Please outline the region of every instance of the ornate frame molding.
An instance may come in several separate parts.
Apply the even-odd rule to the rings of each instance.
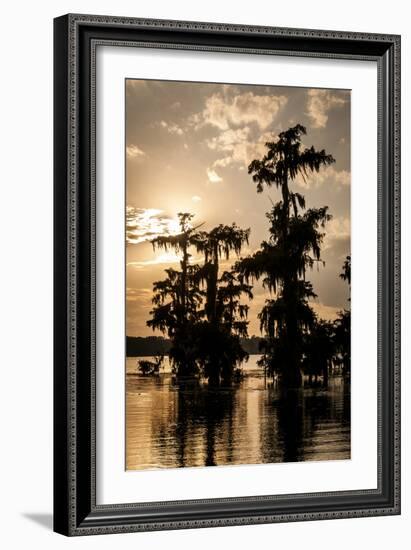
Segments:
[[[69,14],[55,20],[55,447],[55,530],[66,535],[80,535],[324,519],[400,514],[400,36],[388,35],[157,20]],[[96,47],[102,45],[171,48],[256,54],[355,59],[378,62],[378,303],[379,307],[378,332],[378,488],[374,490],[168,502],[125,504],[109,506],[96,505],[95,446],[95,240],[95,91]]]

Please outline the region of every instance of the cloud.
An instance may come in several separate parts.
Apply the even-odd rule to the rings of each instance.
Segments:
[[[271,132],[265,132],[255,139],[251,139],[251,129],[247,126],[242,128],[228,130],[220,132],[220,134],[206,141],[207,146],[212,150],[224,155],[216,160],[213,165],[214,168],[222,167],[223,168],[235,163],[247,167],[253,159],[261,157],[266,151],[265,143],[273,137]]]
[[[132,261],[127,263],[127,267],[131,267],[139,270],[143,269],[148,266],[163,264],[174,264],[180,262],[180,257],[172,252],[165,252],[160,254],[154,258],[150,260],[140,261]]]
[[[279,112],[286,104],[288,100],[285,96],[267,95],[255,95],[253,92],[237,93],[233,96],[233,91],[229,92],[229,88],[224,88],[223,92],[214,93],[206,99],[205,107],[202,112],[194,115],[190,118],[191,125],[198,129],[206,125],[211,125],[221,130],[227,130],[231,127],[237,127],[253,123],[257,124],[263,130],[269,127]]]
[[[151,298],[153,293],[151,289],[145,288],[132,288],[128,287],[126,290],[126,298],[128,302],[135,302],[143,300],[144,301],[150,300],[151,302]]]
[[[314,128],[325,128],[328,120],[328,113],[331,109],[341,107],[346,103],[346,100],[339,94],[334,93],[329,90],[311,89],[307,91],[307,113],[310,118]]]
[[[237,145],[245,143],[248,139],[250,134],[250,128],[246,126],[238,129],[228,129],[219,133],[218,135],[206,141],[206,143],[210,149],[218,151],[232,151],[235,147]]]
[[[257,139],[254,134],[267,129],[272,123],[281,109],[288,101],[287,97],[280,95],[257,95],[251,92],[238,93],[238,88],[231,86],[223,86],[222,91],[211,95],[206,99],[204,108],[201,112],[191,115],[187,122],[188,127],[198,130],[206,126],[211,126],[219,130],[217,134],[204,142],[209,148],[220,155],[207,171],[209,181],[214,183],[222,181],[221,176],[216,172],[216,168],[224,168],[236,162],[242,166],[248,166],[249,162],[264,153],[266,140],[273,138],[271,133],[266,131]]]
[[[132,144],[128,146],[127,145],[126,150],[127,158],[134,159],[142,159],[147,156],[147,154],[135,144]]]
[[[295,183],[299,186],[306,189],[314,189],[319,188],[325,185],[332,185],[338,188],[341,188],[345,186],[349,186],[351,182],[351,175],[350,171],[344,170],[336,170],[334,166],[332,165],[321,169],[319,173],[312,173],[305,177],[305,179],[300,175],[295,179]]]
[[[218,183],[224,180],[218,175],[214,169],[208,168],[206,172],[207,172],[208,181],[212,183]]]
[[[126,238],[127,244],[137,244],[151,240],[160,235],[174,235],[179,233],[180,229],[178,220],[166,216],[162,210],[158,209],[153,209],[135,208],[131,206],[127,206],[126,211]]]
[[[327,223],[327,235],[331,237],[345,237],[350,236],[351,228],[350,219],[346,217],[335,217]]]
[[[154,254],[153,258],[149,260],[139,261],[132,261],[127,263],[127,268],[132,268],[138,270],[143,270],[147,267],[150,267],[158,265],[168,265],[179,264],[182,258],[175,253],[170,251],[171,252],[165,252]],[[203,259],[200,257],[196,257],[190,256],[190,263],[193,264],[200,263]]]
[[[351,231],[351,223],[349,218],[345,217],[333,217],[326,225],[325,230],[325,234],[323,248],[324,251],[332,251],[334,256],[338,258],[345,257],[348,252],[350,247]]]
[[[159,124],[160,126],[168,131],[168,133],[176,135],[183,135],[184,133],[183,129],[175,123],[172,123],[161,120]]]
[[[197,203],[202,201],[202,198],[200,196],[196,195],[195,195],[191,197],[191,199],[193,202],[197,202]]]

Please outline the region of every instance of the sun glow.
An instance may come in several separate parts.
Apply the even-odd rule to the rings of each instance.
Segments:
[[[174,264],[180,262],[180,258],[175,253],[171,252],[166,252],[160,254],[151,260],[141,261],[137,261],[127,262],[127,266],[133,267],[136,269],[143,269],[147,266],[151,266],[161,264]]]
[[[165,214],[163,210],[151,208],[135,208],[131,206],[127,206],[126,218],[126,236],[127,244],[137,244],[154,239],[159,236],[174,235],[180,233],[180,227],[177,219],[170,218]]]

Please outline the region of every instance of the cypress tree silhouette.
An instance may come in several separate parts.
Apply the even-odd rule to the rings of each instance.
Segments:
[[[351,349],[351,314],[350,310],[345,309],[339,312],[334,325],[336,356],[336,362],[341,363],[344,376],[348,378],[350,375]],[[348,283],[350,290],[351,284],[351,256],[347,256],[343,265],[342,271],[339,276],[340,278]],[[350,303],[350,298],[348,300]]]
[[[234,375],[238,376],[241,363],[248,359],[248,353],[243,349],[240,339],[248,336],[248,323],[247,318],[248,306],[241,303],[242,294],[252,299],[252,287],[238,280],[236,271],[223,272],[217,283],[215,313],[211,323],[208,319],[198,324],[198,358],[205,376],[214,385],[231,382]]]
[[[160,236],[152,240],[154,250],[158,248],[168,251],[170,248],[181,254],[180,271],[170,268],[165,270],[167,276],[164,280],[155,282],[153,286],[154,295],[152,300],[154,307],[150,313],[152,317],[146,324],[154,330],[157,329],[168,336],[172,343],[169,353],[169,357],[175,373],[179,376],[194,376],[197,372],[195,346],[193,340],[192,327],[200,318],[199,307],[201,303],[203,294],[198,285],[195,276],[198,271],[198,266],[190,264],[190,256],[189,249],[196,237],[197,227],[190,226],[193,215],[187,213],[178,213],[181,232],[175,235]]]
[[[313,381],[317,383],[318,376],[322,376],[322,385],[328,386],[329,373],[335,358],[335,340],[334,323],[316,318],[310,329],[309,333],[305,335],[303,346],[304,355],[303,356],[303,371],[308,377],[308,383],[312,385]]]
[[[215,324],[219,321],[217,313],[218,280],[219,270],[219,262],[222,257],[228,260],[233,251],[238,257],[244,244],[248,244],[250,229],[243,230],[234,223],[231,226],[227,225],[220,225],[214,228],[210,232],[202,231],[197,234],[194,244],[198,252],[203,253],[205,262],[201,272],[201,276],[206,285],[206,300],[205,309],[208,321]]]
[[[307,269],[311,269],[315,263],[321,262],[321,246],[324,235],[321,231],[330,217],[327,206],[306,210],[305,197],[291,190],[289,184],[299,176],[305,181],[309,174],[319,172],[321,168],[335,162],[334,158],[323,150],[318,151],[313,148],[302,148],[302,136],[306,134],[306,128],[299,124],[279,134],[277,140],[266,143],[267,152],[260,160],[256,159],[249,164],[248,171],[257,186],[257,192],[262,192],[265,185],[269,187],[274,186],[281,190],[282,200],[274,204],[267,216],[270,223],[268,240],[262,242],[260,250],[239,262],[237,268],[246,280],[261,279],[264,287],[275,294],[275,298],[267,301],[259,316],[262,329],[266,336],[262,347],[263,355],[261,363],[269,374],[278,373],[284,385],[288,387],[297,387],[302,385],[302,374],[303,334],[314,324],[315,316],[308,301],[315,296],[311,285],[305,279]]]
[[[252,298],[251,286],[238,280],[236,271],[225,271],[219,277],[219,262],[222,257],[228,260],[233,251],[238,257],[244,244],[248,242],[249,230],[243,230],[235,224],[228,226],[220,225],[207,232],[191,226],[192,214],[180,212],[179,217],[181,233],[175,235],[158,237],[152,241],[154,249],[161,248],[167,251],[171,248],[181,255],[180,270],[170,268],[165,270],[167,277],[153,284],[154,295],[153,300],[154,307],[147,325],[168,335],[171,341],[169,356],[175,373],[180,377],[187,377],[202,374],[213,384],[231,380],[236,365],[247,359],[248,355],[241,346],[240,338],[247,336],[247,317],[248,307],[240,303],[240,297],[244,294]],[[190,265],[190,250],[191,246],[204,255],[204,265]]]

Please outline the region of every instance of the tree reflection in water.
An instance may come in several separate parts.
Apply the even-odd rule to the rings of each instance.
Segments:
[[[234,464],[246,464],[345,459],[350,458],[350,396],[349,385],[340,377],[332,377],[328,388],[310,388],[282,391],[274,385],[267,386],[259,371],[250,373],[235,386],[212,388],[198,381],[181,381],[174,384],[170,375],[163,374],[155,378],[127,375],[127,469],[169,468]]]
[[[229,388],[211,388],[196,381],[186,381],[177,383],[178,398],[177,417],[175,436],[179,467],[191,466],[190,458],[197,454],[202,456],[203,466],[214,466],[218,464],[216,457],[217,449],[221,452],[224,441],[225,461],[230,464],[232,457],[232,445],[233,437],[232,430],[233,404],[235,389]]]

